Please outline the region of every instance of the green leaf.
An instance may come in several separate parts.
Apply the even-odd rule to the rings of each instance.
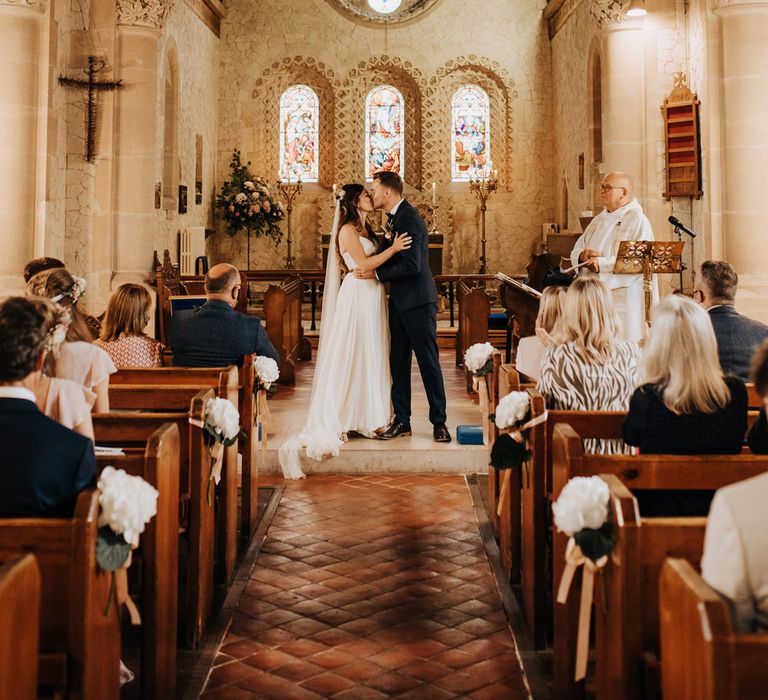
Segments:
[[[521,443],[516,441],[508,434],[501,434],[494,442],[491,452],[491,466],[499,470],[518,468],[531,456],[530,450],[528,450],[526,442]]]
[[[493,374],[493,361],[492,356],[481,368],[474,373],[474,375],[479,377],[482,376],[487,376]]]
[[[104,526],[99,529],[96,544],[96,556],[99,566],[106,571],[115,571],[121,568],[127,560],[131,550],[130,544],[126,542],[122,534],[117,534],[109,526]]]
[[[584,555],[596,563],[601,558],[611,553],[615,543],[615,538],[612,526],[610,522],[606,522],[601,528],[597,529],[586,528],[573,536],[576,543],[581,549]]]

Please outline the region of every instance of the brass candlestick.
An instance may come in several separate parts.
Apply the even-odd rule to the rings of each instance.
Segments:
[[[430,216],[430,224],[429,233],[433,234],[437,232],[437,226],[436,228],[437,220],[437,210],[439,209],[439,205],[433,204],[429,206],[428,205],[427,210]]]
[[[479,274],[486,274],[487,270],[486,249],[486,219],[487,201],[491,194],[497,190],[497,182],[496,171],[494,170],[489,177],[484,176],[470,179],[470,191],[477,195],[480,201],[481,221],[481,253]]]
[[[296,182],[292,183],[290,179],[286,182],[279,180],[276,184],[278,190],[286,202],[287,226],[287,242],[286,269],[294,269],[294,265],[295,259],[292,255],[292,216],[293,202],[294,198],[302,192],[302,183],[300,177]]]

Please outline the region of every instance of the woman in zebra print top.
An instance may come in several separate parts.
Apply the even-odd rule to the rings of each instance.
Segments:
[[[545,397],[549,408],[560,410],[595,411],[626,411],[635,386],[640,350],[636,343],[622,340],[618,320],[608,288],[598,277],[586,276],[575,279],[566,293],[563,313],[553,333],[554,345],[547,348],[542,358],[538,389]],[[612,454],[626,452],[628,448],[619,440],[584,440],[585,450],[592,453]]]

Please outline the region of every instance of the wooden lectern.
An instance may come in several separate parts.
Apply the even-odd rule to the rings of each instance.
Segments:
[[[682,270],[682,252],[685,242],[669,241],[630,241],[621,241],[618,251],[614,268],[614,274],[643,274],[643,280],[646,323],[650,323],[650,313],[652,301],[652,274],[675,274]]]

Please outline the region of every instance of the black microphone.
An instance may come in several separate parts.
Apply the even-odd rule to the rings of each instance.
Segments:
[[[668,216],[668,222],[678,229],[684,232],[691,237],[694,238],[698,235],[694,231],[687,227],[678,219],[674,216]]]

